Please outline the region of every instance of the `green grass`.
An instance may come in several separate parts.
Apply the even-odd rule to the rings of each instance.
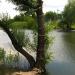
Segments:
[[[74,23],[71,27],[74,29],[75,29],[75,25]]]

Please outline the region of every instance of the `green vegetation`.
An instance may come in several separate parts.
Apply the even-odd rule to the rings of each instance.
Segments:
[[[0,48],[0,67],[1,65],[4,65],[4,68],[5,66],[12,67],[13,68],[13,65],[14,65],[14,69],[16,67],[14,64],[18,63],[19,58],[18,57],[19,57],[19,54],[17,53],[16,54],[11,54],[11,52],[9,54],[6,54],[6,51],[4,49]],[[13,64],[13,63],[15,63]],[[18,68],[18,66],[17,67]]]
[[[0,47],[0,63],[4,63],[5,61],[4,62],[5,57],[5,53],[4,49],[1,49]]]
[[[8,35],[11,40],[12,43],[15,49],[16,50],[26,57],[30,65],[30,68],[36,67],[41,69],[45,69],[45,66],[46,62],[50,61],[48,60],[51,59],[51,52],[50,54],[47,50],[51,41],[49,41],[48,34],[48,32],[52,29],[50,29],[49,25],[45,25],[46,27],[45,29],[44,24],[43,20],[44,22],[43,18],[44,20],[44,18],[40,16],[38,11],[36,12],[37,14],[38,15],[28,14],[25,13],[15,17],[12,19],[11,19],[6,16],[0,20],[0,25],[3,29]],[[8,62],[11,67],[13,65],[11,64],[15,61],[14,59],[14,55],[11,54],[11,53],[7,56],[6,57],[7,61],[8,59],[7,64]],[[36,54],[36,62],[34,59],[28,52],[29,51],[33,51],[34,52],[35,50]],[[32,36],[33,42],[30,41],[31,36],[27,35],[26,34],[26,30],[27,30],[31,31],[31,35],[34,35]],[[42,16],[44,15],[40,12]],[[24,50],[26,49],[27,51]],[[52,22],[51,24],[53,24]],[[40,17],[42,18],[39,18]]]
[[[8,0],[11,1],[13,4],[14,2],[17,6],[17,10],[18,8],[21,12],[23,11],[23,13],[21,13],[22,14],[16,16],[12,19],[9,18],[8,15],[3,16],[3,17],[0,21],[0,25],[3,29],[8,35],[15,49],[16,50],[26,57],[30,65],[30,68],[36,67],[40,69],[44,69],[45,71],[45,64],[49,62],[50,61],[52,57],[52,53],[50,52],[49,52],[48,48],[52,43],[53,38],[48,36],[48,34],[51,30],[56,29],[63,29],[65,31],[69,31],[75,28],[75,18],[74,20],[75,16],[75,6],[74,4],[75,2],[71,2],[71,3],[69,2],[65,7],[63,12],[59,14],[55,12],[50,11],[46,13],[43,16],[42,7],[42,1],[40,0],[21,0],[23,1],[19,0]],[[0,63],[7,62],[11,67],[13,62],[17,62],[18,60],[18,55],[14,55],[10,53],[7,57],[3,49],[0,49]],[[34,52],[36,52],[36,61],[34,60],[33,56],[28,53],[29,51]],[[27,35],[27,31],[30,31],[29,35],[28,33]],[[26,52],[25,50],[26,48]]]
[[[65,7],[63,12],[62,13],[62,17],[59,22],[60,27],[65,31],[70,31],[75,28],[72,28],[74,27],[75,19],[75,7],[74,3],[75,5],[75,1],[72,1],[68,3]],[[73,25],[74,26],[72,26],[72,25]]]
[[[56,29],[54,28],[58,29],[56,28],[63,29],[63,31],[70,31],[74,29],[75,29],[75,25],[74,27],[75,23],[75,1],[73,0],[74,1],[69,1],[67,5],[65,7],[63,12],[59,14],[54,12],[50,11],[45,14],[45,20],[46,24],[47,24],[51,27],[49,28],[53,28]]]
[[[45,21],[47,22],[48,21],[52,21],[57,20],[58,16],[58,14],[54,12],[50,11],[48,12],[46,12],[44,16],[45,16]]]

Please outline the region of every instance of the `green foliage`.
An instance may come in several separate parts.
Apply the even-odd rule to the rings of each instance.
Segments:
[[[23,29],[19,30],[16,30],[14,31],[14,35],[17,41],[20,45],[20,46],[25,47],[29,52],[29,50],[32,51],[36,51],[37,45],[37,37],[36,32],[27,30],[21,30]]]
[[[14,22],[10,24],[10,27],[14,29],[24,29],[37,30],[37,26],[36,21],[32,16],[27,16],[22,14],[22,15],[14,17]]]
[[[1,20],[1,24],[2,26],[6,27],[11,30],[10,30],[14,34],[14,36],[17,41],[20,44],[21,47],[26,47],[27,49],[34,50],[37,48],[35,47],[35,43],[31,43],[30,40],[29,36],[28,36],[25,34],[25,28],[27,30],[27,29],[33,31],[34,33],[31,34],[34,35],[34,33],[36,33],[37,32],[37,28],[36,28],[36,22],[32,16],[18,16],[18,18],[20,18],[20,19],[15,18],[12,20],[12,22],[10,22],[11,20],[10,19],[7,19],[6,20],[4,18]],[[30,34],[29,34],[30,35]],[[27,48],[28,47],[28,48]]]
[[[18,10],[24,11],[24,12],[29,14],[33,12],[34,10],[35,8],[36,10],[37,4],[37,0],[6,0],[13,3],[18,6],[15,8]]]
[[[52,45],[53,41],[53,37],[50,36],[49,38],[48,34],[46,34],[45,37],[45,57],[44,61],[45,63],[49,63],[52,59],[53,56],[51,55],[53,54],[50,50],[50,46]]]
[[[20,46],[24,47],[28,50],[31,50],[36,51],[38,38],[37,35],[38,37],[37,30],[36,20],[33,20],[35,19],[31,16],[23,16],[25,17],[21,16],[23,17],[19,16],[17,17],[19,18],[14,18],[14,19],[11,23],[10,21],[12,20],[3,21],[3,23],[6,23],[7,21],[8,26],[11,30],[15,37],[17,41],[20,45]],[[45,59],[44,59],[46,64],[47,63],[49,62],[47,61],[50,61],[52,57],[52,53],[50,52],[48,52],[48,47],[51,45],[52,39],[48,37],[48,31],[49,33],[51,29],[52,30],[55,26],[57,22],[56,21],[52,21],[52,22],[45,23],[48,25],[45,25],[46,33],[45,37],[46,35],[45,40],[46,40],[45,47]],[[12,63],[14,60],[14,56],[10,53],[6,58],[8,63]],[[31,36],[32,34],[33,42],[30,41],[30,37],[28,36],[29,34],[26,34],[25,30],[24,29],[28,30],[27,29],[29,30],[30,28],[31,32],[31,34],[30,32]]]
[[[13,22],[10,27],[11,28],[14,30],[15,29],[22,29],[27,28],[27,23],[26,22],[22,22],[16,21],[18,22]]]
[[[29,29],[37,30],[37,26],[36,21],[32,16],[26,16],[24,20],[27,22],[27,25]]]
[[[25,40],[24,30],[14,30],[13,33],[17,41],[20,45],[20,46],[24,46],[24,38]]]
[[[74,22],[75,22],[74,18],[75,20],[75,13],[74,15],[75,11],[74,8],[75,10],[75,5],[69,4],[67,5],[66,5],[63,13],[64,21],[65,19],[66,23],[71,24]]]
[[[6,57],[6,60],[8,64],[12,64],[12,63],[14,60],[14,55],[10,53],[10,55],[9,53]]]
[[[3,64],[4,61],[5,55],[5,53],[4,49],[0,48],[0,62],[1,60]]]
[[[47,64],[52,61],[53,57],[53,53],[49,51],[46,51],[45,58],[44,60],[46,64]]]
[[[62,24],[61,28],[63,25],[63,28],[68,29],[66,28],[72,29],[70,28],[73,23],[75,23],[75,1],[71,2],[70,2],[66,5],[62,14],[62,16],[61,20],[59,24]]]
[[[32,16],[30,16],[22,14],[18,16],[15,16],[13,20],[15,21],[9,25],[11,26],[8,26],[11,28],[14,35],[18,43],[23,47],[24,46],[28,51],[28,49],[33,50],[37,49],[36,48],[34,41],[33,42],[32,44],[30,41],[30,39],[28,35],[30,35],[31,34],[31,35],[35,35],[36,32],[37,34],[37,26],[35,18]],[[30,33],[30,34],[27,35],[25,30],[31,30],[32,34]],[[33,38],[36,36],[32,37]]]
[[[55,12],[49,11],[50,12],[46,12],[45,16],[45,20],[46,22],[51,21],[57,20],[57,14]]]
[[[6,55],[5,60],[6,60],[5,63],[8,67],[13,67],[11,68],[15,67],[18,67],[19,59],[19,53],[13,54],[12,54],[10,50],[10,53]]]
[[[30,16],[25,16],[25,18],[19,19],[19,17],[16,19],[20,21],[16,21],[14,20],[14,22],[12,24],[8,24],[9,25],[10,25],[9,28],[11,32],[14,33],[14,35],[18,43],[23,47],[24,41],[27,45],[30,45],[31,47],[34,46],[34,45],[36,42],[32,45],[32,43],[31,44],[27,35],[27,39],[26,36],[24,37],[24,32],[22,32],[22,30],[20,30],[20,28],[24,28],[25,27],[26,29],[32,29],[33,31],[36,30],[37,31],[36,20],[30,15]],[[34,8],[34,6],[31,5],[35,5],[35,1],[32,0],[10,0],[13,1],[15,4],[19,5],[19,8],[20,10],[23,10],[27,12],[27,11],[30,11],[31,10],[32,11],[33,9],[31,9],[31,8]],[[47,53],[47,55],[45,55],[45,62],[47,62],[49,58],[50,59],[51,56],[50,56],[51,55],[51,53],[49,54],[47,53],[47,50],[51,41],[49,41],[49,38],[46,36],[45,40],[46,40],[46,44],[45,45],[46,50],[45,50],[46,52],[45,53]],[[7,56],[8,63],[12,63],[13,62],[13,58],[14,58],[13,55],[11,53]],[[54,20],[55,19],[55,17],[52,17],[52,19],[51,20]],[[3,25],[7,25],[7,24],[3,24]],[[25,41],[25,37],[27,40]],[[30,8],[30,6],[33,6]],[[47,33],[49,32],[47,31]],[[6,22],[9,23],[9,22]],[[30,3],[32,3],[30,4]],[[23,19],[25,19],[23,20]],[[22,27],[22,26],[24,26]],[[37,38],[39,38],[37,37]],[[26,42],[26,41],[28,41]],[[27,48],[29,47],[29,46]],[[37,4],[36,4],[37,5]],[[40,14],[39,14],[40,15]],[[23,17],[23,16],[22,17]],[[22,23],[21,22],[22,22]],[[11,27],[12,26],[12,27]],[[19,28],[18,27],[19,27]],[[49,30],[49,29],[48,29]],[[38,35],[38,34],[37,35]],[[50,56],[50,57],[49,56]]]
[[[45,32],[45,56],[44,61],[46,64],[50,62],[52,60],[53,56],[52,54],[53,54],[50,50],[51,44],[52,46],[53,40],[54,38],[51,36],[49,36],[49,32],[53,30],[53,29],[57,27],[57,21],[53,21],[49,22],[46,22],[45,27],[46,32],[45,30],[46,34]]]
[[[19,53],[17,52],[14,57],[14,62],[16,63],[20,62],[19,61]],[[19,64],[17,64],[17,65],[18,65]]]
[[[24,45],[25,48],[30,51],[36,51],[37,45],[37,41],[38,37],[37,39],[37,33],[33,31],[31,31],[28,33],[25,32]]]
[[[72,26],[73,29],[75,29],[75,23],[73,23]]]
[[[52,30],[57,28],[58,26],[58,21],[52,21],[50,22],[51,21],[45,23],[45,27],[46,33],[50,32]]]
[[[3,65],[3,62],[5,66],[6,63],[11,64],[12,63],[14,59],[14,55],[11,54],[11,53],[7,55],[6,56],[6,51],[5,53],[4,49],[0,48],[0,66],[2,62]]]

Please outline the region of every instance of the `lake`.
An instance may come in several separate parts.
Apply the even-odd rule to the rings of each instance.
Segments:
[[[46,65],[46,69],[47,69],[49,75],[75,75],[75,31],[69,32],[61,32],[57,30],[55,30],[51,32],[48,34],[54,37],[53,44],[50,49],[51,52],[53,52],[53,57],[52,62],[51,62]],[[8,54],[12,48],[14,50],[14,49],[12,45],[10,40],[6,34],[3,30],[0,30],[0,47],[5,49],[5,51],[6,49]],[[13,51],[12,51],[13,54],[15,52]],[[23,62],[25,62],[24,60]]]
[[[54,37],[53,44],[51,48],[51,52],[53,52],[53,61],[46,65],[46,68],[49,74],[50,75],[75,75],[75,31],[69,32],[61,32],[57,30],[54,31],[49,34]]]

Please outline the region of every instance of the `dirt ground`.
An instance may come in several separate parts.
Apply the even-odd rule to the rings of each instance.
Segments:
[[[40,75],[32,71],[30,72],[15,72],[11,75]]]
[[[31,71],[25,72],[20,71],[18,72],[14,72],[10,74],[6,74],[9,75],[38,75],[42,72],[38,69],[36,68]]]

